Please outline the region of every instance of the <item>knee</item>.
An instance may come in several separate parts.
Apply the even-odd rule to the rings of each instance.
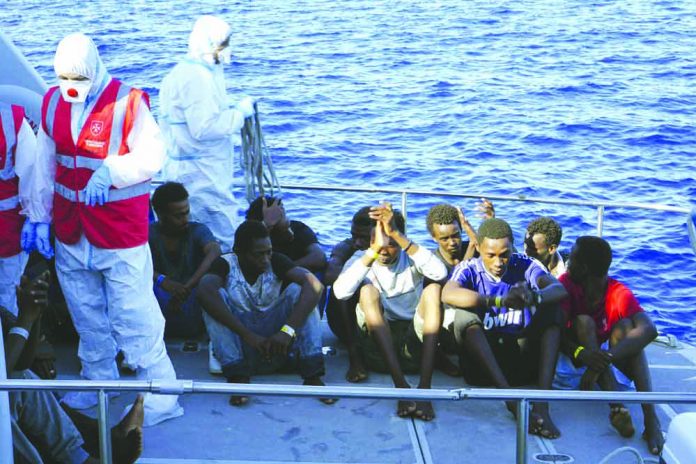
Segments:
[[[440,304],[442,287],[439,283],[431,283],[424,287],[423,291],[422,296],[426,301],[433,302]]]
[[[379,302],[379,298],[380,296],[379,291],[374,285],[370,284],[364,284],[360,289],[360,296],[359,301],[362,308],[369,307]]]
[[[594,321],[591,316],[582,314],[575,317],[572,322],[572,326],[577,334],[582,334],[591,333],[596,330],[596,325]]]
[[[614,345],[624,338],[629,331],[635,327],[633,323],[630,318],[625,318],[620,320],[614,324],[611,330],[610,338],[610,342],[612,346]]]
[[[423,290],[419,304],[419,310],[423,311],[428,314],[433,314],[437,313],[439,315],[441,311],[441,284],[433,283],[426,286]]]
[[[469,333],[482,329],[481,321],[478,315],[472,312],[465,310],[457,310],[453,324],[455,339],[459,345],[461,344]]]

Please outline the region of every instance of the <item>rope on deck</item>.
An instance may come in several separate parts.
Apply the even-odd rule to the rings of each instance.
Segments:
[[[277,196],[281,194],[281,188],[275,172],[270,154],[265,141],[261,127],[257,103],[254,102],[254,115],[246,119],[241,132],[241,139],[242,155],[239,160],[244,177],[246,199],[250,203],[260,195],[266,195]]]

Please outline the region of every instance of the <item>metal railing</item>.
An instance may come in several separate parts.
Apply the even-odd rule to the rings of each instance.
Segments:
[[[472,388],[442,389],[404,389],[380,387],[340,386],[307,386],[274,384],[235,384],[187,380],[165,381],[137,381],[39,380],[14,379],[0,381],[0,391],[46,390],[57,391],[97,391],[100,451],[101,463],[111,464],[111,438],[108,426],[108,391],[149,392],[157,394],[220,394],[262,396],[320,397],[432,401],[497,400],[517,402],[516,450],[516,464],[528,463],[527,448],[529,417],[529,402],[534,401],[550,401],[648,403],[696,404],[696,393],[672,392],[618,392]]]
[[[537,197],[522,195],[505,195],[458,192],[449,192],[426,190],[404,189],[373,187],[347,187],[323,185],[311,185],[283,184],[280,188],[291,190],[308,190],[377,193],[389,193],[401,195],[401,211],[407,221],[408,207],[408,195],[439,197],[464,198],[480,199],[484,197],[490,200],[502,201],[527,202],[549,204],[594,207],[597,211],[597,223],[596,228],[597,236],[602,236],[606,208],[622,208],[650,210],[685,214],[692,247],[696,255],[696,228],[693,224],[696,220],[696,206],[691,207],[646,203],[597,200],[570,200],[557,198]]]
[[[530,401],[613,401],[659,403],[696,403],[696,393],[663,393],[605,392],[522,390],[515,389],[505,390],[464,388],[447,390],[437,389],[430,390],[359,387],[326,387],[279,385],[242,385],[191,381],[96,381],[74,380],[0,380],[0,392],[20,390],[64,390],[97,391],[101,463],[111,463],[111,447],[108,423],[108,398],[106,393],[110,391],[129,391],[168,394],[203,393],[222,393],[244,395],[272,395],[380,399],[418,400],[435,401],[445,400],[458,401],[469,399],[482,400],[512,400],[518,403],[516,463],[527,463],[527,448],[528,408]],[[484,197],[493,200],[593,207],[597,209],[597,235],[602,236],[606,208],[633,208],[686,214],[691,244],[696,254],[696,228],[694,224],[696,208],[656,204],[594,200],[589,201],[525,196],[521,195],[497,195],[370,187],[343,187],[337,186],[284,184],[280,188],[290,190],[308,190],[398,194],[401,198],[401,209],[406,219],[408,214],[408,196],[418,195],[422,196],[478,199]],[[4,361],[4,351],[0,345],[0,353]]]

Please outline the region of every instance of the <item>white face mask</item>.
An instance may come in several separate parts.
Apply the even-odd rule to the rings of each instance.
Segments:
[[[221,64],[229,64],[231,61],[231,47],[227,47],[222,50],[218,52],[218,58]]]
[[[91,80],[65,80],[61,79],[59,83],[61,94],[64,100],[69,103],[84,103],[86,99],[92,84]]]

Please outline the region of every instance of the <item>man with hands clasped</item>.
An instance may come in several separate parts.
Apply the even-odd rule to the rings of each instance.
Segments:
[[[441,285],[436,283],[446,278],[447,270],[443,263],[428,250],[416,244],[405,235],[405,222],[401,213],[393,210],[390,204],[386,203],[371,208],[369,215],[376,223],[371,232],[370,247],[363,253],[356,253],[348,262],[334,283],[333,289],[337,299],[346,300],[359,291],[359,298],[356,313],[360,333],[359,342],[367,366],[374,370],[389,372],[396,388],[411,388],[404,375],[404,371],[420,372],[419,388],[430,389],[438,333],[441,322],[440,301]],[[428,421],[433,419],[435,415],[431,402],[398,401],[397,414],[402,417],[413,417]],[[423,288],[424,277],[434,282]]]

